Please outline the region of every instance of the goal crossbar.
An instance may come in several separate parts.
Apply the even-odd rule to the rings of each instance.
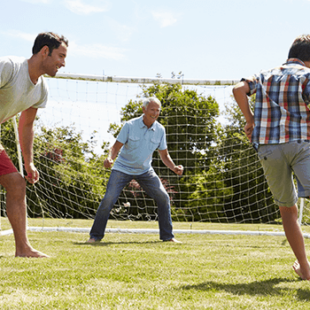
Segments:
[[[170,84],[193,85],[218,86],[225,86],[234,85],[240,81],[238,80],[218,80],[196,79],[170,78],[161,78],[129,77],[98,75],[71,74],[61,73],[63,74],[59,74],[54,78],[62,79],[83,80],[101,82],[124,83],[145,84],[160,83],[158,84],[165,83]]]

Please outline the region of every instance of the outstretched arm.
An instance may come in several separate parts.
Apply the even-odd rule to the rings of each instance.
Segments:
[[[39,179],[39,174],[33,163],[33,145],[34,133],[33,126],[34,122],[37,112],[37,108],[29,108],[21,113],[19,121],[19,130],[20,144],[24,160],[25,169],[27,173],[26,179],[32,184],[36,183]]]
[[[247,82],[241,81],[243,82],[237,83],[233,89],[233,94],[236,101],[244,116],[246,120],[246,124],[244,128],[245,133],[248,139],[251,140],[252,133],[254,128],[254,117],[253,113],[250,108],[248,100],[247,94],[250,90],[249,86]]]
[[[159,152],[161,159],[163,162],[167,167],[178,175],[182,175],[184,169],[182,165],[176,166],[171,158],[167,149],[163,150],[159,150]]]
[[[104,167],[107,168],[111,168],[112,165],[114,160],[117,156],[119,152],[119,151],[123,145],[123,143],[116,141],[109,151],[108,157],[105,159],[104,163]]]

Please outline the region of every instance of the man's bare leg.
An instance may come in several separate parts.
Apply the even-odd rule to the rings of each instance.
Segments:
[[[280,207],[280,211],[283,225],[286,236],[289,243],[297,259],[293,267],[296,273],[304,280],[310,280],[310,269],[306,254],[304,240],[300,227],[298,223],[298,210],[296,204],[292,207]]]
[[[0,176],[0,184],[7,190],[6,197],[6,209],[8,218],[12,227],[14,233],[16,250],[15,257],[48,257],[47,255],[36,250],[32,248],[29,242],[27,237],[26,226],[26,203],[25,199],[26,195],[26,185],[25,181],[19,173],[15,172],[7,175]]]

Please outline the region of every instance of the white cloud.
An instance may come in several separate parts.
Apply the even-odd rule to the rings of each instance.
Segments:
[[[68,53],[71,55],[76,55],[88,57],[98,58],[102,58],[116,60],[120,60],[125,58],[125,52],[128,50],[115,47],[102,45],[102,44],[78,45],[73,41],[69,41],[69,46]],[[33,43],[37,35],[38,34],[32,34],[19,31],[15,30],[5,31],[0,32],[1,33],[7,36],[18,38]]]
[[[100,58],[116,60],[120,60],[125,58],[125,49],[117,48],[118,47],[105,46],[101,44],[84,45],[79,45],[74,42],[69,42],[69,46],[68,53],[70,55],[76,55],[94,58]]]
[[[51,0],[22,0],[22,1],[33,4],[46,4],[51,2]]]
[[[87,0],[87,4],[85,0],[65,0],[65,4],[68,9],[74,13],[81,15],[87,15],[93,13],[104,12],[109,10],[110,6],[110,2],[107,0]]]
[[[176,16],[172,13],[165,11],[153,11],[152,14],[154,19],[159,22],[160,26],[163,27],[171,26],[173,24],[177,22],[177,20]]]
[[[15,30],[9,30],[11,31],[1,32],[4,34],[8,36],[22,39],[26,41],[32,42],[33,43],[37,35],[38,34],[32,34],[19,31]]]
[[[122,24],[114,20],[110,19],[108,19],[108,23],[111,30],[112,31],[114,32],[116,37],[121,41],[125,42],[129,41],[134,31],[134,29],[133,27]]]
[[[118,31],[117,36],[119,39],[125,42],[125,41],[129,41],[129,40],[132,35],[133,31],[132,27],[131,27],[124,25],[119,25],[117,28]]]

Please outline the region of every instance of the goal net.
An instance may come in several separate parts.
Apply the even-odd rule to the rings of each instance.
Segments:
[[[66,219],[65,225],[70,226],[70,219],[93,219],[100,202],[104,195],[111,170],[103,168],[103,162],[124,121],[142,115],[141,102],[147,96],[156,96],[162,103],[162,110],[159,121],[166,128],[168,150],[175,163],[184,166],[184,174],[180,177],[171,172],[161,161],[157,152],[154,153],[152,165],[159,176],[170,197],[172,218],[174,222],[201,222],[231,224],[235,223],[254,224],[270,224],[281,223],[278,209],[274,202],[261,168],[256,152],[243,134],[244,121],[231,95],[233,86],[237,81],[213,81],[154,78],[156,79],[66,75],[66,73],[55,78],[46,78],[49,88],[49,97],[46,109],[39,110],[35,126],[34,156],[35,164],[40,174],[40,180],[35,186],[27,184],[27,204],[29,220],[39,219],[40,226],[44,226],[51,218]],[[158,219],[156,203],[147,195],[136,181],[132,180],[124,189],[110,215],[111,220],[154,221]],[[1,141],[15,165],[20,167],[13,121],[9,121],[1,127]],[[0,194],[2,231],[10,227],[6,225],[5,191],[1,189]],[[305,224],[309,222],[307,201],[299,220]]]

